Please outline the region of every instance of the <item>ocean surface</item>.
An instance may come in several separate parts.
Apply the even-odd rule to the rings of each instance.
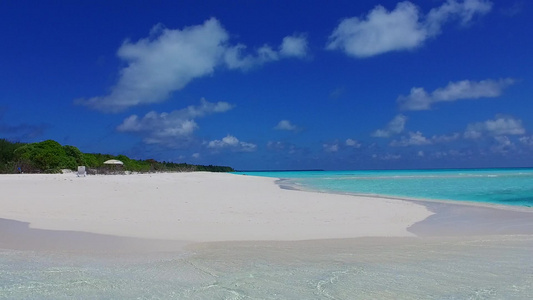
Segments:
[[[388,196],[440,200],[456,200],[531,207],[533,206],[533,169],[529,168],[519,169],[456,169],[422,170],[366,171],[310,171],[288,172],[240,172],[236,174],[272,177],[284,179],[283,184],[301,189],[329,192]]]

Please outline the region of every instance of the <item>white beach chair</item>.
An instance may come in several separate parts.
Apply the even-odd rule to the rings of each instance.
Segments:
[[[83,176],[84,178],[87,174],[85,166],[78,166],[78,170],[77,175],[78,177]]]

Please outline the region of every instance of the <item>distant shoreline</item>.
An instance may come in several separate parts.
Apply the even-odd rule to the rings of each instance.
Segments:
[[[261,172],[321,172],[326,170],[320,169],[309,169],[293,170],[289,169],[285,170],[286,169],[282,169],[280,170],[237,170],[234,172],[230,172],[233,173],[243,173],[250,172],[248,173]]]
[[[507,169],[512,170],[533,169],[533,166],[529,167],[489,167],[467,168],[423,168],[415,169],[417,168],[397,169],[356,169],[336,170],[314,169],[296,169],[266,170],[237,170],[231,173],[254,172],[310,172],[314,171],[321,172],[349,172],[380,171],[428,171],[451,170],[455,171],[460,170],[503,170]]]

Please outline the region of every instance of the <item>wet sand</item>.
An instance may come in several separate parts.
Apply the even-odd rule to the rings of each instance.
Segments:
[[[425,206],[431,211],[435,213],[424,220],[409,227],[409,231],[421,237],[455,236],[459,237],[497,235],[533,235],[533,209],[529,208],[518,208],[498,206],[482,205],[476,205],[469,203],[456,204],[439,201],[413,201]]]

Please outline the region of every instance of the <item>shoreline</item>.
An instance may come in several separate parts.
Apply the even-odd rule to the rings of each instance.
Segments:
[[[411,202],[425,206],[433,214],[424,219],[408,227],[408,231],[413,233],[418,237],[437,237],[450,236],[454,237],[477,236],[520,234],[533,235],[533,207],[507,205],[491,203],[484,203],[472,201],[428,199],[388,196],[390,195],[370,194],[361,194],[345,192],[325,191],[310,189],[303,189],[291,184],[284,184],[285,179],[279,179],[276,183],[283,189],[321,193],[345,195],[357,197],[359,196],[380,199],[387,199]]]
[[[494,235],[533,235],[533,210],[520,211],[459,203],[439,201],[328,193],[317,191],[287,190],[274,178],[198,172],[192,173],[125,175],[79,178],[67,175],[0,175],[0,185],[8,187],[8,194],[18,192],[11,200],[0,200],[4,209],[0,214],[0,248],[24,250],[122,252],[179,251],[192,245],[228,243],[298,243],[307,241],[318,244],[345,240],[384,239],[400,238],[408,242],[413,238],[459,238]],[[81,196],[75,202],[76,194],[91,191],[98,187],[105,190],[97,195]],[[22,191],[19,185],[32,184],[32,189]],[[191,208],[186,206],[195,201],[203,202]],[[44,197],[43,189],[52,192],[52,196]],[[168,197],[158,200],[153,198],[166,193]],[[31,209],[32,205],[42,205],[36,211]],[[177,191],[183,194],[177,195],[168,193]],[[47,205],[56,205],[50,209]]]
[[[77,177],[73,175],[0,175],[0,186],[9,197],[0,200],[0,218],[30,223],[28,229],[71,231],[136,238],[196,242],[235,241],[284,241],[358,237],[363,236],[414,236],[406,228],[432,214],[421,205],[394,200],[367,198],[284,190],[275,184],[275,179],[227,174],[197,172],[193,173],[176,173]]]
[[[490,208],[494,209],[515,211],[522,212],[533,212],[533,207],[517,205],[507,205],[488,202],[483,202],[460,200],[455,200],[451,199],[447,200],[441,199],[419,198],[397,196],[382,194],[375,194],[353,193],[348,192],[326,191],[311,188],[307,189],[299,188],[298,186],[290,184],[284,184],[284,181],[289,181],[290,179],[277,178],[276,184],[281,187],[279,188],[290,190],[310,192],[329,194],[333,194],[365,197],[372,198],[397,200],[421,203],[435,203],[468,206]],[[250,177],[254,175],[246,175]]]

